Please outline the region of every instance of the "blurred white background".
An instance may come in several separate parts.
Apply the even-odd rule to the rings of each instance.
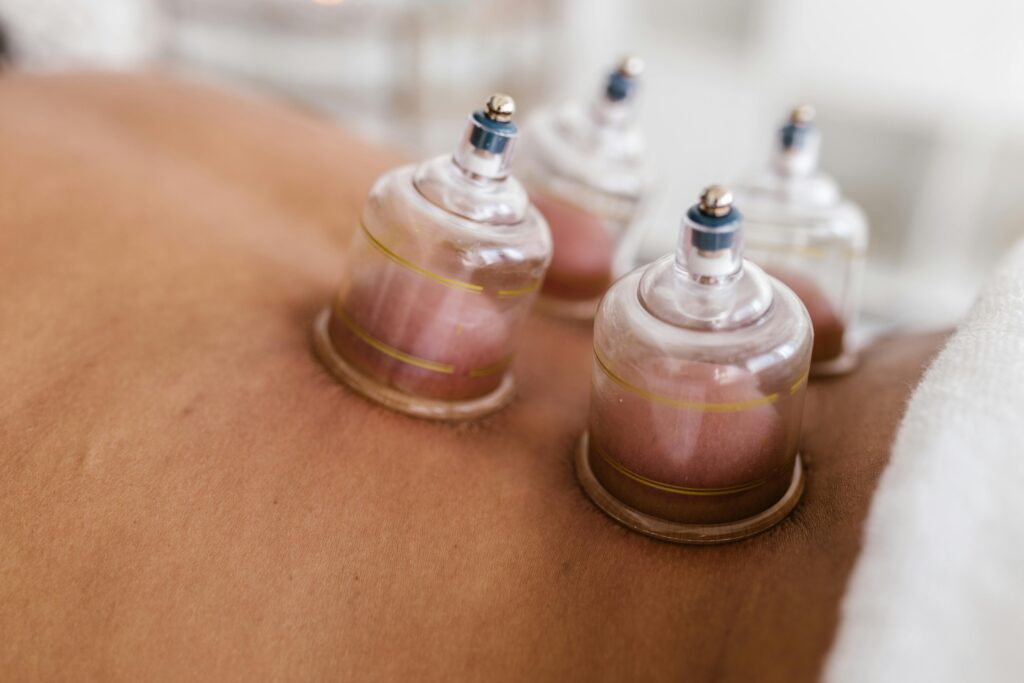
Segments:
[[[32,68],[168,66],[206,79],[264,91],[320,110],[367,135],[420,156],[448,151],[457,139],[466,113],[496,89],[515,94],[523,112],[545,99],[592,98],[606,70],[624,53],[635,52],[648,61],[643,120],[661,190],[646,219],[650,231],[642,252],[651,258],[671,249],[681,212],[710,181],[727,181],[766,161],[773,131],[793,103],[816,104],[824,137],[822,165],[865,210],[873,228],[864,306],[868,314],[914,326],[953,323],[971,302],[986,271],[1009,245],[1024,234],[1024,196],[1018,189],[1024,166],[1024,6],[1016,0],[859,0],[215,0],[0,0],[0,12],[17,64]]]

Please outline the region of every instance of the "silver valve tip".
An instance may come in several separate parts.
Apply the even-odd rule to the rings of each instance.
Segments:
[[[732,208],[733,196],[730,190],[724,186],[715,184],[707,187],[701,195],[698,207],[701,212],[707,215],[717,217],[727,216]]]
[[[815,107],[805,104],[795,107],[790,114],[790,123],[800,126],[808,125],[814,121],[816,114]]]
[[[515,112],[515,103],[512,97],[506,94],[501,93],[497,93],[490,96],[485,105],[485,115],[492,120],[503,123],[510,122]]]
[[[628,78],[634,78],[639,77],[643,73],[645,66],[643,59],[634,55],[628,55],[620,63],[617,70],[619,74]]]

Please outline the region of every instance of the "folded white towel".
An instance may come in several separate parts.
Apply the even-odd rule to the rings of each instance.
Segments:
[[[839,632],[826,669],[825,680],[835,683],[1006,681],[1024,681],[1024,241],[1011,252],[987,284],[978,301],[914,392],[868,516],[863,549],[844,600]]]

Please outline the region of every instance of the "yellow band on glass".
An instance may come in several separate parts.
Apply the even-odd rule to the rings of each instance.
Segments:
[[[364,222],[360,221],[360,226],[369,243],[387,257],[407,269],[449,287],[460,289],[474,293],[483,293],[484,288],[480,285],[468,283],[442,276],[420,267],[408,261],[392,251],[377,239],[369,230]]]
[[[484,286],[466,282],[440,275],[416,265],[400,256],[386,246],[372,234],[364,222],[360,220],[359,224],[362,231],[370,244],[382,254],[399,265],[409,270],[441,284],[445,286],[477,294],[484,294]],[[537,280],[525,287],[516,289],[506,289],[498,290],[497,294],[498,298],[513,298],[531,293],[540,287],[541,280]]]
[[[480,368],[472,370],[468,373],[470,377],[483,377],[493,375],[506,369],[511,363],[514,356],[510,355],[490,365]]]
[[[526,287],[517,289],[505,289],[499,290],[497,294],[499,298],[511,298],[529,294],[537,290],[541,284],[541,280],[537,280]]]
[[[360,326],[344,311],[339,307],[335,307],[334,313],[355,336],[376,350],[396,360],[419,368],[450,375],[455,374],[455,366],[417,357],[402,351],[374,337]],[[473,378],[484,377],[492,375],[502,371],[510,365],[515,356],[509,355],[487,366],[469,371],[467,375]]]
[[[590,448],[597,452],[603,460],[620,473],[632,480],[645,486],[669,493],[693,496],[717,496],[735,494],[755,489],[767,483],[768,477],[728,487],[708,488],[683,487],[669,484],[651,479],[632,471],[614,459],[591,438],[590,443]]]
[[[774,403],[778,400],[780,394],[774,393],[746,401],[713,403],[686,401],[657,394],[631,384],[614,373],[608,363],[601,355],[595,347],[594,351],[596,364],[609,379],[628,391],[651,401],[674,407],[707,412],[736,412]],[[806,374],[790,387],[790,393],[796,393],[807,378]]]
[[[809,368],[801,376],[789,389],[790,394],[794,394],[798,392],[807,381],[809,377]]]
[[[453,365],[427,360],[408,354],[377,339],[364,330],[356,323],[339,307],[335,307],[334,313],[346,326],[349,330],[361,340],[376,350],[392,358],[413,366],[432,371],[445,374],[454,374],[455,369]]]
[[[607,377],[620,386],[630,392],[652,401],[675,407],[708,412],[729,412],[740,411],[773,403],[779,399],[779,393],[769,394],[759,398],[740,402],[706,403],[686,401],[660,395],[641,388],[631,384],[617,375],[595,347],[594,354],[597,365]],[[808,380],[809,370],[803,373],[789,388],[789,394],[796,394]]]

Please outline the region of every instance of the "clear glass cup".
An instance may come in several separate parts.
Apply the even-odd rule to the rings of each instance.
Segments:
[[[857,354],[850,341],[849,331],[855,325],[868,240],[868,225],[863,213],[854,203],[843,198],[836,183],[817,168],[821,136],[813,122],[814,112],[809,106],[795,108],[788,122],[780,128],[771,164],[767,168],[751,176],[737,186],[736,199],[743,207],[747,235],[746,252],[749,257],[796,292],[807,308],[814,326],[815,336],[812,369],[813,376],[847,373],[856,366]]]
[[[596,319],[589,423],[577,452],[577,473],[585,491],[609,515],[639,532],[676,542],[715,543],[746,537],[779,522],[795,505],[803,489],[803,473],[798,451],[804,399],[813,339],[811,323],[804,306],[791,290],[742,257],[741,218],[725,188],[711,186],[684,220],[677,251],[623,277],[605,294]]]
[[[540,308],[557,316],[579,320],[592,320],[600,298],[616,276],[621,251],[647,193],[647,179],[642,136],[636,122],[636,99],[643,62],[630,56],[611,72],[598,98],[586,106],[575,103],[539,109],[525,124],[528,135],[520,168],[532,201],[545,216],[552,232],[554,256],[543,286]]]
[[[527,316],[551,258],[551,242],[545,220],[529,202],[525,190],[508,172],[518,131],[510,119],[514,106],[507,96],[495,95],[484,110],[473,113],[456,153],[390,171],[377,180],[365,202],[349,252],[342,282],[333,304],[318,316],[313,333],[316,352],[331,371],[358,392],[393,409],[427,418],[462,419],[479,416],[503,407],[515,393],[512,364]]]

